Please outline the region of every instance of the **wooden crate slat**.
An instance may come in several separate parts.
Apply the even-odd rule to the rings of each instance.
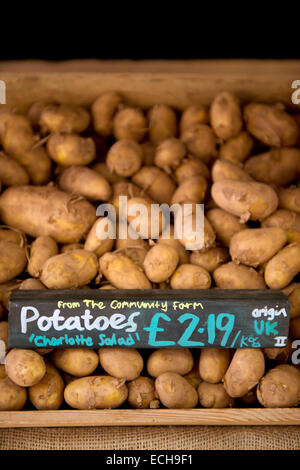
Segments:
[[[180,410],[93,410],[86,411],[76,410],[41,411],[22,411],[0,412],[0,428],[35,427],[103,426],[145,426],[174,425],[222,425],[226,426],[241,425],[300,425],[300,408],[288,409],[281,408],[275,409],[260,409],[256,408],[238,409],[202,409]]]

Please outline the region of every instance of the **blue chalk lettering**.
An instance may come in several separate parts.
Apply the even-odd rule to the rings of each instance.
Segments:
[[[172,321],[171,320],[169,316],[163,313],[157,313],[152,317],[151,322],[149,327],[144,327],[143,329],[149,332],[149,336],[148,343],[150,346],[161,347],[170,346],[175,344],[175,342],[173,341],[157,341],[156,338],[157,332],[161,332],[165,331],[165,329],[157,326],[160,319],[162,319],[168,322]]]
[[[181,337],[178,341],[178,344],[185,347],[189,347],[196,346],[203,347],[205,343],[198,341],[191,341],[190,338],[194,332],[199,322],[199,318],[195,315],[187,313],[182,315],[178,318],[179,323],[183,323],[187,320],[191,320],[189,325],[186,329]],[[203,328],[199,328],[198,330],[201,334],[204,330]]]

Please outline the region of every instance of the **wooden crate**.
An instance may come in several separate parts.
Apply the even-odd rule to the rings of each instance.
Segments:
[[[25,62],[0,63],[0,79],[6,83],[7,105],[12,106],[21,111],[25,111],[34,100],[46,100],[79,104],[88,106],[100,93],[110,90],[116,90],[122,93],[128,102],[147,108],[156,103],[164,103],[181,110],[192,104],[209,104],[217,92],[225,90],[235,92],[243,102],[253,100],[267,102],[283,102],[291,106],[291,96],[293,92],[291,85],[294,80],[300,80],[300,61],[247,60],[211,61],[176,61],[172,62],[160,61],[133,62],[127,61],[108,62],[94,61],[74,61],[63,63]],[[17,427],[93,426],[198,425],[300,425],[300,408],[283,409],[243,408],[235,409],[149,410],[131,410],[127,409],[81,411],[75,410],[0,412],[0,428]]]

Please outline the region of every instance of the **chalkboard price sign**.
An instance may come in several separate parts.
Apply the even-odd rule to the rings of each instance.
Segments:
[[[289,324],[289,300],[281,291],[253,290],[217,290],[149,290],[145,291],[101,290],[81,290],[15,291],[11,296],[9,315],[9,346],[28,349],[43,348],[77,348],[84,347],[96,349],[100,347],[167,348],[200,348],[204,347],[225,348],[241,348],[284,347],[287,343]]]

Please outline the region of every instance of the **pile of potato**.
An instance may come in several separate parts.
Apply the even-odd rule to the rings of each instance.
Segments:
[[[75,409],[116,408],[122,405],[137,408],[191,408],[195,407],[218,408],[237,406],[294,407],[300,403],[300,370],[292,361],[292,340],[300,337],[300,235],[300,113],[287,109],[281,104],[248,103],[242,107],[237,97],[227,92],[218,93],[209,109],[200,105],[191,106],[180,113],[163,104],[158,104],[146,111],[131,105],[117,92],[107,92],[97,98],[89,110],[73,105],[39,102],[33,104],[25,115],[6,109],[0,111],[0,180],[2,189],[0,199],[0,340],[8,341],[8,304],[11,292],[16,289],[167,289],[282,289],[289,297],[291,309],[290,337],[288,346],[282,349],[206,349],[190,351],[186,349],[144,350],[109,348],[98,349],[32,350],[13,349],[8,352],[5,365],[0,365],[0,410],[20,410],[29,402],[37,409],[57,409],[66,404]],[[127,223],[135,222],[130,207],[139,202],[149,209],[152,203],[205,204],[204,245],[202,250],[188,251],[189,241],[184,235],[177,240],[172,227],[170,240],[162,238],[163,222],[159,220],[156,237],[150,238],[149,230],[140,233],[140,238],[101,239],[97,228],[104,218],[96,216],[96,209],[102,202],[111,202],[119,212],[119,196],[128,196]]]

